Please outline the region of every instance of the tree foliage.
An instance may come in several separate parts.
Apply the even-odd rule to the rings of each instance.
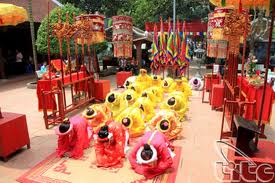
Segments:
[[[50,22],[50,29],[49,31],[51,36],[50,39],[50,50],[51,54],[59,54],[59,47],[58,40],[54,37],[52,35],[52,25],[58,22],[58,14],[60,10],[61,17],[61,21],[64,22],[66,21],[66,12],[68,12],[70,18],[69,19],[70,23],[74,22],[73,21],[73,14],[74,12],[76,16],[80,14],[81,14],[81,9],[77,8],[70,4],[66,4],[64,7],[60,8],[56,8],[51,11],[49,16]],[[48,52],[48,34],[47,30],[48,26],[48,17],[45,17],[42,21],[40,26],[38,30],[36,43],[37,49],[40,54],[47,54]],[[66,54],[66,47],[65,40],[63,40],[63,44],[62,48],[63,50],[63,54]]]
[[[65,0],[61,0],[62,3],[68,2],[72,3],[76,6],[85,11],[93,13],[96,11],[98,11],[108,17],[116,15],[128,15],[133,17],[134,25],[140,28],[144,28],[145,22],[148,21],[159,21],[159,17],[162,16],[164,20],[167,20],[168,18],[173,16],[173,1],[171,0],[118,0]],[[206,19],[210,9],[209,6],[209,0],[176,0],[176,9],[177,17],[182,20]]]

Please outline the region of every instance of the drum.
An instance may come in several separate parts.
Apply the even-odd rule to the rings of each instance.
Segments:
[[[130,58],[132,57],[132,53],[133,33],[133,28],[132,17],[126,16],[114,16],[112,17],[113,25],[113,35],[112,39],[114,47],[114,57],[123,58]]]
[[[83,26],[79,26],[82,25],[87,24],[88,26],[84,28],[79,30],[76,35],[78,44],[82,44],[82,38],[80,37],[85,37],[84,42],[84,44],[88,44],[86,43],[93,44],[101,43],[105,40],[104,21],[104,16],[96,14],[84,14],[86,15],[81,15],[76,17],[76,24],[79,25],[78,28],[81,27],[85,27]]]

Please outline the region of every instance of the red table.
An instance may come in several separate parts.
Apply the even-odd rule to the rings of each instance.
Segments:
[[[119,87],[123,86],[125,82],[127,79],[128,78],[131,76],[132,76],[132,72],[129,72],[124,71],[120,72],[117,72],[116,76],[117,86],[118,87]]]
[[[218,108],[222,107],[224,99],[224,84],[214,84],[212,90],[211,99],[211,103],[212,109],[217,108]]]
[[[273,183],[275,182],[275,178],[274,174],[275,170],[275,152],[274,154],[275,145],[273,142],[262,140],[260,140],[258,146],[259,151],[252,157],[246,158],[242,156],[237,156],[236,157],[235,152],[236,151],[231,148],[228,149],[228,152],[227,157],[228,161],[234,163],[235,167],[238,170],[230,172],[229,172],[225,174],[224,179],[224,183],[232,182],[232,183],[237,180],[237,182],[242,183],[252,182],[255,183]],[[231,144],[235,146],[235,139],[231,139]],[[251,161],[255,163],[254,165],[249,165],[247,161]],[[224,171],[225,169],[227,167],[224,167]]]
[[[42,91],[51,91],[50,84],[50,80],[45,80],[41,79],[43,80],[38,80],[37,85],[37,90],[38,104],[38,108],[39,110],[43,110],[42,103]],[[50,95],[46,97],[47,103],[47,109],[50,110],[55,110],[57,106],[56,105],[56,100],[54,96],[50,96]],[[59,80],[60,82],[62,78],[60,76],[59,78],[55,78],[51,80],[52,84],[52,89],[55,87],[57,87],[57,83]],[[70,82],[70,75],[66,75],[65,77],[64,75],[64,84]],[[86,75],[84,72],[79,72],[79,79],[83,79]],[[72,76],[72,81],[76,81],[78,79],[77,77],[77,73],[73,73]],[[84,87],[83,86],[79,86],[79,89],[77,90],[81,91]]]
[[[258,120],[259,118],[260,109],[262,100],[263,91],[263,87],[260,87],[258,88],[251,85],[249,85],[248,81],[244,78],[242,82],[242,90],[246,95],[249,102],[253,102],[255,99],[256,103],[255,115],[254,119],[253,118],[253,107],[250,105],[246,106],[244,116],[247,120],[254,120]],[[273,90],[271,86],[269,85],[267,85],[265,97],[264,102],[262,117],[262,120],[264,124],[269,123],[272,111],[273,92]],[[240,85],[241,81],[241,76],[239,76],[238,79],[238,85]]]
[[[2,112],[3,118],[0,119],[0,156],[4,158],[4,162],[5,161],[7,160],[7,156],[13,153],[24,146],[27,145],[28,148],[30,148],[30,142],[28,130],[26,120],[26,116],[22,114],[10,113],[6,112]]]
[[[219,84],[221,81],[221,76],[219,75],[213,74],[213,76],[210,74],[206,74],[204,78],[205,78],[205,89],[206,91],[210,91],[213,85],[215,84]],[[212,80],[211,78],[212,76]]]
[[[105,100],[105,99],[107,95],[110,91],[110,81],[108,80],[95,80],[95,93],[94,95],[95,99],[100,100]]]

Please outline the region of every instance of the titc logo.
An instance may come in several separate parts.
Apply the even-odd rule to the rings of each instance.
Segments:
[[[232,145],[227,142],[221,141],[217,141],[216,144],[216,149],[219,155],[222,157],[223,161],[219,161],[215,162],[215,173],[216,177],[219,182],[229,183],[238,183],[242,181],[243,182],[253,183],[258,182],[265,183],[270,182],[274,179],[275,171],[271,165],[269,164],[262,164],[258,165],[239,149]],[[237,153],[245,159],[245,160],[241,161],[238,163],[232,162],[228,160],[225,152],[223,152],[224,147],[228,147],[228,150],[232,150]],[[218,172],[223,172],[219,175]],[[259,173],[262,172],[264,173]]]

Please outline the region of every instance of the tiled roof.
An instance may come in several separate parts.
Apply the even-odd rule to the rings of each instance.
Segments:
[[[37,22],[41,22],[43,18],[47,16],[48,12],[48,0],[32,0],[33,8],[32,6],[34,21]],[[0,2],[3,3],[7,3],[12,4],[23,7],[28,11],[28,5],[29,1],[27,0],[1,0]],[[51,1],[50,1],[50,10],[58,6]]]

